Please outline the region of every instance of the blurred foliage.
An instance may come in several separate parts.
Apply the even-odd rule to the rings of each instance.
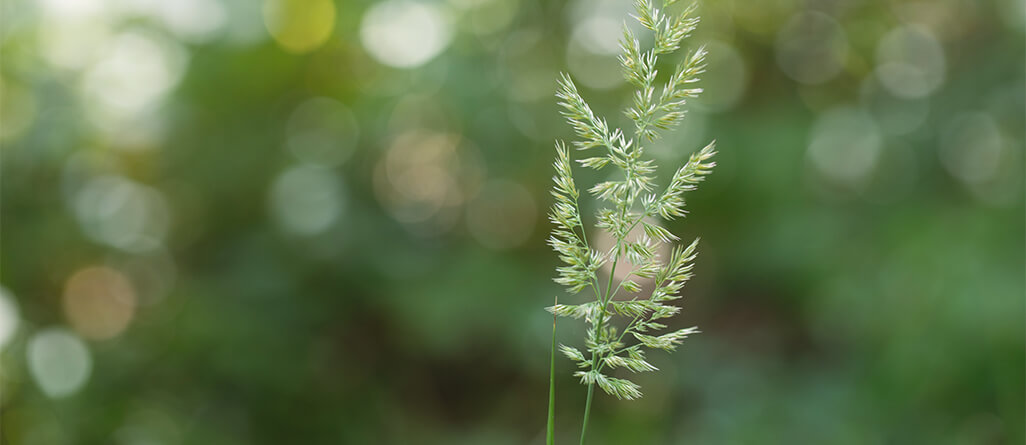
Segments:
[[[553,100],[558,72],[569,71],[597,110],[612,118],[630,99],[612,53],[630,2],[614,0],[303,1],[297,0],[63,1],[0,1],[0,137],[2,160],[2,258],[0,423],[5,444],[422,443],[467,444],[542,443],[546,408],[549,317],[542,309],[560,290],[551,280],[556,258],[544,244],[553,140],[570,137]],[[672,166],[715,137],[720,152],[717,171],[688,204],[696,216],[669,226],[685,238],[704,238],[695,278],[685,289],[683,323],[703,328],[673,356],[652,357],[660,376],[640,380],[647,397],[630,403],[598,398],[590,431],[595,444],[646,443],[1011,444],[1024,442],[1024,106],[1024,6],[1021,0],[741,1],[703,1],[703,23],[693,42],[709,42],[711,66],[681,131],[651,151]],[[557,428],[565,442],[575,436],[585,395],[567,371],[558,373]],[[576,339],[578,326],[563,322],[558,335]]]

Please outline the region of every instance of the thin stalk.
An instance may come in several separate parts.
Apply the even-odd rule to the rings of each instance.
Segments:
[[[553,326],[552,341],[550,355],[550,377],[549,400],[547,424],[546,445],[554,445],[554,430],[555,380],[555,361],[556,339],[556,315],[553,313]],[[554,304],[558,304],[558,295],[555,299]]]
[[[584,444],[593,395],[594,387],[594,381],[588,383],[587,395],[581,431],[580,444]],[[595,352],[592,352],[592,364],[591,369],[596,369],[599,357]],[[599,330],[596,330],[595,339],[597,340]],[[603,314],[600,314],[600,322],[602,317]]]
[[[681,65],[666,84],[658,99],[654,99],[656,55],[677,51],[680,41],[694,29],[698,19],[691,16],[693,8],[686,9],[678,16],[664,19],[661,11],[648,0],[635,0],[641,24],[656,34],[653,49],[643,52],[631,32],[627,30],[622,59],[626,76],[639,89],[640,99],[626,112],[635,122],[637,132],[630,139],[619,129],[610,130],[606,121],[595,115],[568,74],[562,75],[557,96],[564,115],[581,140],[574,144],[580,149],[604,146],[608,149],[606,159],[599,157],[579,161],[586,167],[599,169],[611,162],[624,173],[623,182],[603,182],[588,190],[594,196],[615,206],[603,205],[598,216],[601,228],[615,229],[613,251],[591,251],[579,204],[579,191],[574,183],[569,153],[564,143],[557,142],[558,157],[554,165],[557,171],[553,193],[558,202],[553,207],[552,219],[556,226],[550,243],[568,266],[557,269],[560,275],[556,280],[576,293],[588,286],[593,288],[600,312],[596,315],[591,304],[560,309],[561,314],[580,318],[583,311],[591,331],[586,341],[591,353],[590,365],[579,350],[567,350],[567,355],[587,371],[576,373],[588,387],[579,443],[584,445],[596,383],[611,394],[630,399],[640,396],[635,383],[619,379],[601,380],[607,378],[600,373],[610,357],[628,349],[613,350],[629,332],[637,334],[645,311],[635,316],[620,333],[615,330],[616,311],[610,307],[621,288],[634,289],[639,285],[629,278],[641,272],[634,267],[614,286],[619,258],[633,256],[624,253],[629,233],[643,222],[656,241],[669,243],[676,238],[665,229],[649,228],[642,219],[659,214],[668,220],[683,215],[683,195],[694,188],[715,164],[705,163],[715,152],[712,143],[691,157],[687,164],[675,173],[666,191],[658,195],[652,191],[655,179],[653,160],[642,160],[644,139],[652,140],[655,135],[654,127],[667,127],[678,122],[684,115],[680,109],[687,99],[702,91],[698,88],[686,88],[704,69],[704,50],[697,51]],[[605,264],[612,259],[606,286],[602,287],[596,263]],[[642,267],[658,266],[646,248],[632,249],[646,257]],[[633,370],[640,365],[636,355],[624,358]],[[634,218],[633,211],[641,194],[643,212]],[[550,412],[555,381],[550,374]],[[586,258],[579,249],[581,243],[587,250]],[[666,337],[675,345],[679,336]]]
[[[585,407],[584,418],[582,426],[582,431],[580,440],[580,444],[583,445],[585,442],[585,436],[589,417],[592,398],[593,397],[594,385],[589,383],[588,388],[586,405]]]
[[[605,321],[606,309],[610,295],[616,268],[622,247],[623,238],[618,237],[610,273],[606,288],[605,295],[600,301],[603,304],[601,310],[594,334],[594,339],[597,343]],[[588,383],[588,389],[584,415],[582,425],[580,444],[584,444],[594,390],[594,382]],[[592,365],[591,369],[597,369],[599,356],[594,352],[592,352]],[[622,213],[626,212],[625,208]]]
[[[607,298],[612,284],[612,280],[615,273],[616,264],[618,260],[620,248],[620,241],[618,241],[609,280],[606,289],[606,296],[601,299],[603,306],[599,316],[598,322],[594,331],[594,339],[597,343],[604,324],[604,318],[606,311]],[[585,440],[587,426],[589,418],[594,389],[594,382],[589,382],[586,402],[582,426],[580,442],[583,445]],[[599,356],[594,352],[592,352],[592,364],[591,369],[595,369],[598,365]]]

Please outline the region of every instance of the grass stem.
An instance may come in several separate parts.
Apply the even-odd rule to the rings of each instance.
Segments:
[[[555,378],[555,362],[556,340],[556,317],[553,313],[553,324],[552,341],[550,355],[550,380],[548,414],[547,422],[546,445],[554,445],[554,432]],[[556,296],[554,304],[558,304],[558,296]]]
[[[583,445],[585,442],[586,433],[590,412],[593,395],[594,383],[590,383],[588,386],[587,396],[580,439],[580,444]]]

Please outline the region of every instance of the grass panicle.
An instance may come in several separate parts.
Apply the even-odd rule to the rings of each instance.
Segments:
[[[547,309],[556,317],[584,319],[588,326],[583,350],[560,343],[558,351],[580,368],[574,374],[588,390],[580,440],[585,440],[594,387],[619,399],[633,400],[642,397],[640,386],[624,377],[611,375],[611,371],[652,372],[659,370],[646,360],[646,350],[674,351],[688,336],[699,333],[696,326],[667,332],[664,321],[680,313],[680,307],[671,303],[681,298],[680,290],[691,277],[699,240],[683,245],[675,245],[680,239],[662,224],[686,216],[685,194],[694,190],[714,168],[715,143],[711,143],[695,153],[673,174],[665,188],[657,187],[656,163],[644,156],[644,144],[652,141],[684,120],[686,103],[703,91],[695,86],[706,65],[706,50],[701,47],[683,56],[667,79],[660,84],[657,67],[661,56],[674,55],[699,24],[695,4],[674,13],[669,12],[675,1],[664,1],[659,8],[650,0],[636,0],[634,18],[653,36],[651,48],[644,49],[630,27],[624,24],[619,59],[626,81],[636,89],[630,106],[623,112],[634,126],[630,136],[595,113],[567,73],[560,76],[557,95],[562,113],[578,137],[569,146],[589,155],[575,161],[579,167],[600,170],[615,167],[609,178],[586,189],[586,194],[598,201],[593,228],[604,231],[615,242],[609,250],[599,250],[589,243],[580,204],[583,194],[575,181],[573,152],[562,142],[557,142],[552,207],[548,216],[554,227],[548,241],[562,263],[554,280],[574,295],[590,287],[595,299],[576,304],[555,304]],[[674,245],[668,259],[659,258],[660,245]],[[618,281],[616,268],[623,263],[632,268]],[[611,265],[603,285],[599,272],[605,264]],[[639,225],[643,236],[630,236]],[[558,350],[554,339],[551,356]]]

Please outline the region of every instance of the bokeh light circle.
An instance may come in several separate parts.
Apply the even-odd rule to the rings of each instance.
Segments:
[[[946,75],[946,60],[943,48],[935,36],[924,28],[905,24],[891,31],[881,39],[877,47],[875,72],[881,83],[894,95],[903,98],[917,98],[929,95],[943,83]]]
[[[626,83],[620,69],[620,64],[615,57],[595,54],[584,49],[572,40],[567,47],[567,65],[576,83],[593,89],[606,90],[617,87]]]
[[[422,222],[434,216],[451,203],[461,204],[464,199],[460,191],[455,176],[459,173],[453,170],[458,160],[456,149],[459,139],[453,135],[417,133],[400,136],[386,155],[383,166],[386,186],[379,189],[384,202],[398,220],[402,222]]]
[[[62,302],[65,315],[72,328],[85,338],[93,340],[103,340],[115,337],[124,331],[134,317],[137,300],[136,291],[128,278],[118,271],[104,266],[95,266],[82,269],[74,273],[66,282]]]
[[[160,101],[170,89],[176,85],[183,75],[187,54],[177,43],[168,41],[145,32],[135,31],[126,31],[115,38],[103,56],[85,74],[82,86],[88,100],[101,104],[106,111],[120,115],[128,115],[144,111]]]
[[[266,0],[264,4],[263,13],[265,25],[268,31],[277,43],[285,50],[294,53],[304,53],[314,50],[325,42],[331,34],[334,28],[336,16],[335,4],[330,0]]]
[[[190,54],[180,43],[164,34],[150,31],[140,28],[132,28],[114,36],[84,72],[80,79],[80,92],[86,116],[112,146],[119,149],[145,149],[157,147],[157,143],[163,135],[165,122],[160,113],[161,105],[183,78]]]
[[[151,1],[149,5],[152,9],[151,14],[160,20],[164,26],[182,40],[199,43],[203,43],[213,40],[225,27],[227,20],[228,12],[220,0],[175,0],[173,1]]]
[[[309,236],[318,234],[327,230],[337,221],[343,210],[344,199],[341,180],[332,170],[312,165],[301,165],[290,168],[278,176],[273,185],[270,198],[272,216],[284,231],[298,235]]]
[[[20,311],[17,302],[9,291],[4,287],[0,285],[0,351],[2,351],[5,345],[12,340],[17,331],[20,321]]]
[[[379,200],[394,218],[408,227],[429,234],[435,234],[451,229],[459,219],[463,205],[481,186],[484,169],[478,152],[457,134],[439,133],[420,130],[406,132],[394,140],[383,158],[376,167],[374,177],[375,191]]]
[[[136,252],[150,250],[161,245],[167,232],[169,224],[169,211],[163,197],[158,191],[120,176],[101,176],[90,180],[80,189],[74,193],[72,205],[75,215],[84,232],[91,238],[97,241],[123,250]]]
[[[804,84],[821,84],[837,76],[844,68],[849,48],[848,40],[841,25],[829,15],[819,12],[802,12],[791,18],[778,33],[776,44],[776,60],[782,71],[794,80]]]
[[[619,40],[622,33],[622,24],[609,16],[594,12],[576,22],[566,47],[566,64],[577,83],[595,89],[611,89],[625,83],[620,64],[616,56],[619,51]]]
[[[231,45],[240,46],[250,46],[265,41],[269,36],[263,17],[263,5],[259,2],[252,0],[218,0],[223,4],[227,18],[222,41]]]
[[[40,53],[47,62],[56,67],[73,70],[81,69],[95,59],[108,45],[112,32],[109,16],[112,2],[105,2],[101,0],[42,0],[37,2],[41,15],[40,20],[41,24],[39,37]]]
[[[843,106],[829,110],[820,115],[812,127],[808,152],[808,156],[814,167],[830,181],[859,188],[865,185],[866,181],[872,172],[881,153],[883,141],[881,133],[876,123],[867,112],[859,108]]]
[[[730,44],[716,40],[710,40],[705,44],[708,54],[706,58],[707,64],[706,72],[711,74],[703,77],[699,85],[703,88],[703,92],[695,101],[697,105],[710,111],[724,111],[733,108],[744,96],[747,90],[749,78],[748,68],[741,54]]]
[[[79,337],[63,328],[49,328],[36,333],[29,341],[26,351],[28,368],[33,378],[44,394],[52,398],[62,398],[73,394],[82,388],[88,379],[92,369],[92,358],[86,345]]]
[[[383,64],[398,68],[412,68],[423,65],[435,57],[445,49],[449,43],[451,36],[450,26],[440,11],[431,4],[402,0],[389,0],[375,4],[368,9],[360,24],[360,39],[363,46],[374,59]]]
[[[583,19],[574,26],[571,36],[571,41],[575,42],[584,49],[594,54],[610,56],[616,56],[620,51],[620,41],[622,34],[622,23],[610,17],[602,15],[594,15]]]

